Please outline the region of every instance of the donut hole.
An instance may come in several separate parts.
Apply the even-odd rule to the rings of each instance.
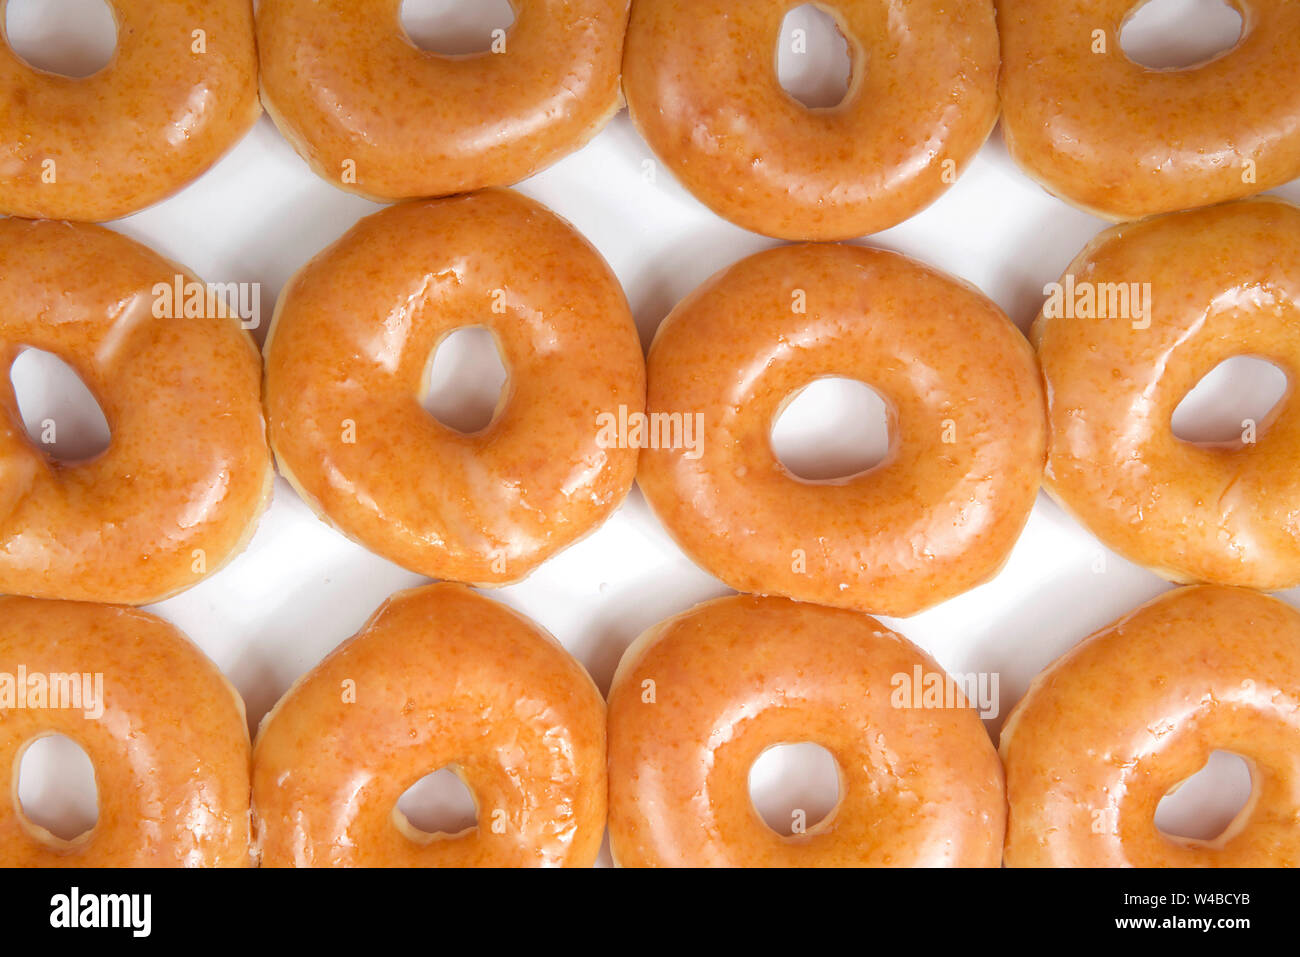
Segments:
[[[839,377],[827,377],[816,380],[787,397],[772,426],[771,443],[776,457],[791,474],[806,481],[827,482],[851,478],[871,470],[885,460],[892,446],[889,405],[875,390],[860,381]]]
[[[1178,439],[1195,444],[1239,447],[1256,441],[1264,423],[1288,391],[1289,381],[1285,372],[1269,361],[1257,357],[1244,355],[1230,358],[1215,367],[1183,398],[1172,414],[1170,427]]]
[[[1126,56],[1139,65],[1158,70],[1188,69],[1202,65],[1234,47],[1240,41],[1244,21],[1236,9],[1222,0],[1150,0],[1132,9],[1121,26],[1120,45]]]
[[[782,24],[776,60],[778,82],[788,94],[808,109],[829,109],[840,105],[847,97],[853,82],[854,60],[849,43],[839,22],[833,13],[817,4],[809,3],[794,8],[786,16]]]
[[[492,423],[507,397],[508,374],[495,338],[487,327],[473,326],[454,330],[439,342],[429,359],[421,395],[421,405],[445,427],[463,434],[473,434],[483,431]]]
[[[755,810],[770,829],[782,836],[798,836],[806,833],[829,816],[840,801],[841,771],[835,758],[828,750],[812,742],[778,744],[765,749],[751,767],[749,775],[749,794]]]
[[[437,837],[456,836],[476,826],[478,813],[473,795],[460,776],[456,766],[448,766],[426,775],[410,786],[398,800],[394,812],[401,830],[414,840],[423,841]]]
[[[117,47],[117,24],[112,8],[105,0],[9,0],[5,7],[5,35],[11,49],[26,63],[36,69],[72,78],[83,78],[97,73],[109,64]]]
[[[459,56],[492,51],[515,21],[515,12],[509,0],[403,0],[400,16],[402,26],[411,42],[421,50],[444,56]]]
[[[76,371],[57,355],[29,347],[19,354],[10,367],[10,380],[24,426],[32,443],[52,460],[65,463],[77,463],[93,459],[107,449],[111,440],[109,425],[101,407]]]
[[[1253,788],[1250,763],[1240,755],[1225,751],[1214,751],[1202,769],[1170,790],[1158,805],[1154,819],[1157,829],[1167,836],[1177,839],[1213,843],[1225,834],[1249,801]]]
[[[19,760],[17,796],[17,810],[28,823],[47,832],[56,840],[72,842],[84,837],[94,828],[98,819],[98,797],[93,765],[89,757],[79,744],[64,735],[52,734],[35,739],[24,749]]]

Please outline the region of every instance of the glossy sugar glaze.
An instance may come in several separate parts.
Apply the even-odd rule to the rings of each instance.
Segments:
[[[840,240],[882,231],[916,214],[945,191],[987,138],[997,118],[998,39],[991,0],[912,0],[903,4],[876,0],[835,0],[817,5],[831,14],[849,45],[854,67],[846,99],[833,108],[808,109],[783,89],[777,74],[777,51],[783,19],[796,4],[785,0],[638,0],[633,6],[624,65],[626,96],[633,121],[656,155],[695,197],[723,217],[749,230],[784,239]]]
[[[27,707],[0,707],[0,776],[10,780],[7,800],[0,800],[0,867],[105,867],[248,866],[250,862],[250,747],[243,703],[236,691],[201,651],[167,622],[138,610],[102,605],[5,597],[0,598],[0,670],[15,679],[21,666],[29,680]],[[36,738],[61,734],[78,743],[94,765],[99,820],[87,834],[68,842],[54,836],[22,814],[18,797],[18,768],[24,751]],[[53,696],[36,708],[29,684],[33,675],[99,676],[102,697],[86,712],[94,692],[81,698],[81,708],[55,707]]]
[[[1182,583],[1214,583],[1277,591],[1300,583],[1300,418],[1295,413],[1295,382],[1300,373],[1300,210],[1279,200],[1259,199],[1175,214],[1110,229],[1093,240],[1067,269],[1075,290],[1072,311],[1039,316],[1032,331],[1047,386],[1050,433],[1045,485],[1056,499],[1108,547],[1170,580]],[[1284,398],[1239,441],[1197,444],[1175,437],[1171,423],[1174,410],[1200,380],[1222,362],[1237,355],[1252,355],[1277,364],[1291,380]],[[1126,290],[1130,303],[1149,298],[1149,310],[1122,309]],[[1085,298],[1089,289],[1101,305],[1088,310]]]
[[[537,172],[588,142],[622,106],[619,77],[629,0],[514,0],[515,19],[497,51],[449,57],[421,50],[407,37],[400,20],[401,0],[263,0],[257,15],[263,101],[283,133],[319,175],[337,186],[378,199],[393,200],[444,195],[512,184]]]
[[[269,498],[273,474],[261,405],[259,356],[251,337],[193,275],[139,244],[98,226],[0,219],[0,423],[0,593],[140,605],[157,602],[215,573],[246,545]],[[27,434],[7,372],[25,346],[54,353],[73,368],[97,400],[112,432],[108,449],[88,461],[68,463],[50,458]]]
[[[1003,564],[1026,522],[1039,488],[1045,447],[1043,401],[1038,371],[1027,341],[996,306],[972,288],[896,253],[853,246],[803,245],[762,252],[718,273],[683,301],[661,325],[649,355],[649,413],[701,416],[698,446],[643,449],[637,480],[657,516],[690,558],[735,589],[897,616],[911,615],[990,579]],[[891,448],[884,461],[866,472],[833,481],[806,481],[791,474],[772,451],[771,428],[787,402],[812,380],[834,376],[859,380],[878,390],[888,406]]]
[[[1123,26],[1139,5],[1132,0],[1000,0],[997,12],[1003,59],[1000,86],[1003,131],[1008,150],[1020,167],[1052,193],[1105,219],[1128,220],[1245,197],[1300,177],[1300,124],[1297,120],[1296,92],[1300,87],[1300,6],[1290,0],[1233,0],[1244,21],[1242,36],[1232,49],[1204,63],[1183,69],[1152,69],[1130,60],[1119,43]]]
[[[251,128],[261,113],[251,0],[108,0],[117,21],[117,49],[108,65],[89,77],[71,78],[37,70],[18,57],[6,42],[0,42],[0,211],[14,216],[100,222],[120,218],[164,199],[203,174]],[[0,25],[4,19],[4,3],[0,3]]]
[[[709,867],[998,866],[1006,811],[1001,766],[979,717],[958,694],[943,708],[902,707],[895,695],[897,676],[944,675],[936,662],[909,642],[866,615],[779,599],[735,596],[703,604],[648,631],[629,649],[619,667],[609,695],[610,836],[612,853],[620,865]],[[840,801],[831,813],[801,834],[784,837],[768,827],[750,801],[750,766],[767,747],[809,740],[833,754],[840,769]]]
[[[1089,637],[1039,675],[1007,721],[1000,739],[1010,808],[1005,857],[1008,866],[1029,867],[1296,867],[1300,860],[1300,613],[1276,599],[1243,589],[1199,586],[1170,591]],[[1166,794],[1200,770],[1215,749],[1244,756],[1252,770],[1253,794],[1237,817],[1216,840],[1202,841],[1165,835],[1153,823],[1157,807]]]
[[[267,404],[271,438],[282,472],[328,521],[368,548],[426,576],[491,585],[519,580],[546,558],[593,530],[621,504],[633,481],[638,453],[603,438],[600,416],[644,408],[644,362],[636,330],[619,283],[597,252],[567,224],[539,204],[510,191],[488,191],[466,197],[401,205],[368,217],[302,269],[283,292],[266,350]],[[458,328],[477,325],[491,330],[510,378],[502,404],[486,429],[465,435],[442,424],[421,407],[421,391],[430,357],[443,337]]]
[[[264,866],[592,866],[602,842],[606,808],[604,700],[582,667],[550,636],[522,616],[459,585],[443,583],[401,592],[386,601],[361,631],[298,681],[264,721],[255,746],[254,796],[261,860]],[[453,768],[475,797],[478,825],[455,836],[415,831],[395,807],[402,794],[426,774],[444,767]]]

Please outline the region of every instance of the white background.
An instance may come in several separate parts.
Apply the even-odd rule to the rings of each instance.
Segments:
[[[208,653],[244,695],[252,728],[296,678],[354,632],[389,594],[423,580],[351,543],[318,521],[283,480],[277,479],[273,502],[248,550],[223,571],[178,597],[150,609],[180,627]],[[911,619],[885,621],[933,654],[950,672],[994,672],[1000,677],[1000,715],[987,723],[993,736],[1034,675],[1084,636],[1171,586],[1108,552],[1042,495],[1005,569],[994,581]],[[112,225],[210,281],[261,283],[264,336],[276,296],[297,268],[377,207],[316,179],[265,116],[246,139],[201,180],[154,208]],[[776,243],[727,224],[690,197],[654,159],[623,111],[589,146],[518,187],[569,220],[605,255],[624,285],[645,344],[674,304],[719,268]],[[601,530],[542,566],[527,581],[490,593],[555,633],[605,691],[622,652],[644,628],[729,590],[690,562],[664,534],[637,490]],[[1042,303],[1042,289],[1105,224],[1047,195],[1013,166],[996,131],[958,183],[930,209],[869,242],[919,258],[976,284],[1026,330]],[[857,461],[884,445],[883,421],[875,398],[832,383],[806,393],[781,423],[778,447],[797,468],[824,469],[827,462]],[[84,69],[112,49],[112,27],[99,0],[10,0],[9,35],[21,54],[48,68]],[[1156,0],[1125,33],[1125,49],[1154,66],[1187,63],[1233,42],[1237,16],[1216,0]],[[25,761],[21,795],[31,816],[66,833],[94,820],[94,799],[84,758],[70,743],[40,743]],[[781,822],[794,806],[808,809],[810,822],[834,804],[834,768],[813,748],[769,752],[753,777],[761,807]],[[1264,411],[1282,388],[1281,374],[1265,375],[1248,360],[1211,377],[1181,412],[1180,428],[1205,433]],[[29,424],[51,416],[61,423],[60,455],[94,440],[94,408],[54,363],[22,360],[13,378]],[[1249,786],[1240,761],[1219,758],[1162,813],[1161,824],[1193,837],[1214,835],[1244,798]],[[487,30],[500,25],[504,0],[410,0],[408,25],[421,43],[436,36],[445,53],[484,47]],[[817,17],[800,10],[786,23],[786,50],[794,28],[811,30],[807,55],[781,55],[781,75],[792,90],[825,96],[835,77],[834,42]],[[484,399],[470,385],[491,376],[493,360],[468,336],[439,356],[434,393],[462,414]],[[440,776],[402,805],[418,823],[452,829],[465,821],[467,803]],[[1300,202],[1300,182],[1275,192]]]

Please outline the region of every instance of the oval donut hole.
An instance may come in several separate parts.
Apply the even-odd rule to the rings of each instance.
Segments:
[[[853,82],[855,67],[854,57],[847,40],[832,13],[815,3],[806,3],[791,10],[783,20],[776,60],[777,75],[782,88],[808,109],[826,109],[836,107],[846,99]]]
[[[403,832],[414,840],[424,841],[437,836],[456,836],[476,826],[478,813],[473,794],[452,767],[444,767],[421,778],[405,791],[396,804],[395,815]]]
[[[403,0],[400,14],[402,27],[413,44],[423,51],[445,56],[459,56],[499,51],[501,41],[515,20],[515,12],[509,0]]]
[[[20,58],[36,69],[73,78],[82,78],[95,74],[108,65],[117,46],[117,25],[111,6],[104,0],[8,0],[5,10],[5,35],[11,48]]]
[[[474,434],[483,431],[492,423],[507,397],[508,373],[496,341],[490,330],[480,325],[455,329],[441,340],[430,357],[421,394],[421,405],[443,425],[463,434]]]
[[[1196,68],[1232,49],[1242,37],[1243,21],[1239,12],[1223,0],[1150,0],[1132,10],[1120,29],[1120,45],[1126,56],[1139,65],[1158,70],[1178,70]]]
[[[749,780],[750,797],[755,809],[768,827],[781,836],[800,836],[828,817],[840,801],[841,771],[833,755],[820,745],[810,742],[775,744],[761,753],[750,769]]]
[[[1214,368],[1182,399],[1171,417],[1171,428],[1178,439],[1195,444],[1240,448],[1254,443],[1262,437],[1263,427],[1272,412],[1289,391],[1289,381],[1285,372],[1273,363],[1258,357],[1242,355],[1230,358]]]
[[[869,471],[885,461],[892,446],[889,405],[875,390],[860,381],[839,377],[825,377],[817,380],[787,398],[772,427],[771,440],[774,453],[785,468],[797,477],[809,482],[830,482],[847,479]]]
[[[66,736],[54,734],[39,738],[30,743],[22,753],[19,761],[17,794],[18,810],[30,823],[43,828],[60,841],[75,841],[93,829],[98,819],[98,797],[93,765],[88,755],[76,742]]]
[[[78,374],[57,355],[29,347],[19,354],[10,367],[10,380],[24,425],[32,442],[52,460],[70,464],[93,459],[107,449],[111,440],[110,428],[101,407]]]
[[[1165,835],[1179,839],[1213,843],[1225,834],[1250,799],[1253,787],[1250,763],[1240,755],[1225,751],[1214,751],[1205,766],[1194,775],[1175,786],[1159,803],[1154,818],[1156,827]]]

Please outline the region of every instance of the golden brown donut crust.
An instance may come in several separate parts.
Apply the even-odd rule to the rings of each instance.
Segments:
[[[1089,637],[1039,675],[1007,721],[1001,741],[1010,807],[1006,849],[1007,866],[1142,867],[1240,866],[1296,867],[1300,856],[1300,614],[1278,600],[1243,589],[1199,585],[1167,593]],[[1198,771],[1215,750],[1229,750],[1249,760],[1254,788],[1251,799],[1220,838],[1207,842],[1164,835],[1154,824],[1155,809],[1166,794]]]
[[[604,702],[587,673],[551,636],[520,615],[459,585],[444,583],[401,592],[389,599],[357,634],[296,683],[264,721],[255,746],[253,792],[263,866],[592,866],[602,841],[606,807]],[[427,773],[450,765],[475,796],[479,824],[460,834],[431,836],[414,830],[395,807],[400,795]]]
[[[911,615],[984,582],[1000,569],[1027,520],[1039,487],[1045,448],[1045,422],[1039,373],[1028,343],[997,307],[971,287],[896,253],[854,246],[808,245],[770,249],[721,271],[684,300],[662,324],[649,354],[649,414],[702,415],[699,449],[645,448],[637,480],[658,517],[690,558],[735,589],[897,616]],[[849,478],[820,482],[798,479],[781,464],[771,445],[771,426],[795,392],[827,375],[855,378],[877,389],[888,405],[892,448],[879,466]]]
[[[142,611],[102,605],[5,597],[0,598],[0,671],[15,677],[22,666],[27,677],[102,675],[102,716],[90,718],[84,709],[33,707],[30,688],[26,707],[0,707],[0,775],[11,782],[7,800],[0,800],[0,867],[109,867],[248,866],[250,862],[250,744],[242,699],[209,659],[173,626]],[[65,735],[83,748],[94,765],[99,810],[97,824],[85,835],[70,842],[57,838],[22,815],[17,795],[18,768],[27,745],[49,734]]]
[[[624,84],[631,117],[655,153],[694,196],[721,216],[749,230],[790,240],[840,240],[882,231],[910,217],[941,196],[987,138],[998,116],[997,83],[999,52],[993,5],[989,0],[910,0],[904,5],[871,0],[828,0],[817,5],[834,17],[853,54],[854,71],[846,98],[834,108],[808,109],[782,89],[776,70],[776,51],[784,18],[794,4],[785,0],[635,0],[628,32]]]
[[[908,641],[866,615],[780,599],[735,596],[703,604],[648,631],[624,655],[609,694],[610,837],[613,856],[622,866],[998,866],[1006,812],[1001,767],[980,719],[957,695],[954,709],[895,708],[891,686],[895,675],[944,674],[936,663]],[[806,741],[816,742],[835,755],[841,777],[839,805],[802,835],[784,837],[766,826],[749,797],[748,778],[752,763],[771,745]]]
[[[998,8],[1003,60],[1000,85],[1004,136],[1009,152],[1022,169],[1052,193],[1100,217],[1118,222],[1245,197],[1300,177],[1300,111],[1295,94],[1300,87],[1300,6],[1290,0],[1231,0],[1243,19],[1243,36],[1231,50],[1199,66],[1175,70],[1149,69],[1129,59],[1120,45],[1121,29],[1139,5],[1132,0],[1000,0]],[[1094,53],[1095,31],[1102,31],[1106,51]]]
[[[421,50],[407,37],[400,20],[401,0],[263,0],[257,14],[263,102],[285,136],[321,177],[344,189],[384,201],[437,196],[515,184],[579,148],[595,135],[622,105],[619,78],[629,0],[512,0],[516,18],[506,33],[504,52],[445,56]]]
[[[156,286],[199,281],[182,268],[134,241],[97,226],[0,219],[0,368],[7,373],[0,377],[0,593],[127,604],[151,604],[188,587],[218,570],[246,545],[269,498],[273,475],[261,405],[259,356],[251,337],[228,311],[187,317],[161,309]],[[112,432],[108,449],[89,461],[68,463],[51,459],[28,437],[7,371],[24,346],[55,353],[73,368],[97,400]]]
[[[1055,498],[1108,547],[1170,580],[1182,583],[1213,583],[1276,590],[1300,583],[1300,428],[1294,387],[1254,429],[1254,442],[1197,444],[1177,439],[1170,426],[1173,412],[1192,387],[1224,360],[1245,353],[1276,363],[1295,383],[1300,366],[1300,210],[1279,200],[1258,199],[1162,217],[1109,229],[1092,241],[1067,269],[1077,289],[1074,315],[1040,315],[1032,329],[1047,385],[1050,433],[1045,485]],[[1084,318],[1078,306],[1083,292],[1116,289],[1149,282],[1150,315]]]
[[[198,178],[243,137],[260,115],[252,0],[108,0],[117,22],[117,48],[108,66],[86,78],[71,78],[37,70],[17,56],[0,34],[0,212],[14,216],[99,222],[120,218],[160,201]],[[0,25],[4,19],[4,3],[0,1]]]
[[[512,191],[489,191],[465,197],[397,206],[367,218],[304,268],[283,292],[267,345],[267,402],[272,443],[282,471],[309,503],[344,533],[391,560],[433,578],[495,584],[519,580],[549,556],[593,530],[622,503],[635,477],[637,451],[602,444],[599,416],[644,409],[644,362],[638,336],[620,285],[598,253],[571,226],[540,205]],[[420,394],[428,361],[443,336],[470,324],[491,329],[509,375],[506,398],[489,427],[470,435],[444,426],[421,407]]]

